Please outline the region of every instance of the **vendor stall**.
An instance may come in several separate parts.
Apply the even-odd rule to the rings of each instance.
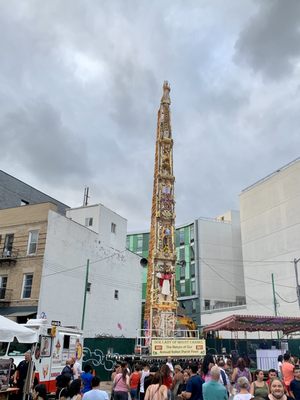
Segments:
[[[203,332],[207,334],[212,332],[229,331],[233,333],[237,342],[238,338],[238,332],[244,332],[244,338],[247,338],[247,332],[278,332],[278,338],[281,331],[283,336],[288,334],[300,331],[300,318],[296,317],[268,316],[238,315],[232,315],[230,316],[205,326]],[[283,353],[286,351],[281,347],[277,349],[274,345],[271,349],[256,349],[256,360],[258,369],[267,370],[271,368],[277,369],[278,359],[278,355]]]
[[[37,341],[37,337],[36,332],[30,329],[16,323],[0,315],[0,342],[10,342],[17,338],[17,342],[28,343],[34,343]],[[8,399],[10,393],[18,392],[18,389],[9,387],[9,383],[10,367],[11,361],[8,359],[0,359],[0,400],[4,400]]]
[[[268,332],[281,331],[285,335],[295,332],[300,331],[300,318],[296,317],[270,316],[237,315],[232,315],[230,316],[210,324],[204,327],[203,332],[206,333],[216,331],[227,331],[236,332],[240,331],[247,332],[254,332],[261,331]]]

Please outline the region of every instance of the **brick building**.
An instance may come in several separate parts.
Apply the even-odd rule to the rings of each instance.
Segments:
[[[57,211],[57,205],[45,202],[41,204],[29,205],[22,207],[9,208],[0,210],[0,314],[9,316],[19,322],[26,321],[28,316],[34,316],[37,310],[40,288],[41,277],[45,247],[48,217],[49,210]]]

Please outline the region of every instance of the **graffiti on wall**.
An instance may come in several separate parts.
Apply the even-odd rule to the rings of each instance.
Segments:
[[[94,368],[103,366],[102,367],[106,370],[104,371],[113,371],[114,367],[116,363],[116,358],[118,358],[119,354],[117,353],[113,353],[104,354],[103,350],[97,349],[92,350],[88,347],[84,347],[83,352],[84,350],[83,362],[89,364]]]

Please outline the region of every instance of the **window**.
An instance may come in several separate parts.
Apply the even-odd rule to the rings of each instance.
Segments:
[[[179,231],[180,230],[176,230],[175,235],[176,247],[178,247],[180,243],[179,242],[180,237],[178,236],[180,236]]]
[[[115,223],[111,223],[111,232],[115,234],[116,232],[116,224]]]
[[[184,244],[184,229],[180,229],[179,232],[179,238],[180,244]]]
[[[2,357],[6,355],[6,353],[8,346],[9,343],[7,342],[0,342],[0,357]]]
[[[191,263],[190,268],[190,275],[191,277],[195,277],[195,263]]]
[[[196,300],[192,300],[192,311],[193,313],[196,312]]]
[[[129,249],[130,247],[130,238],[131,237],[127,236],[126,241],[126,249]]]
[[[64,335],[63,340],[63,349],[69,349],[70,347],[70,335]]]
[[[185,279],[185,266],[180,266],[180,279]]]
[[[93,226],[93,218],[91,217],[87,217],[89,218],[85,218],[85,226],[90,227],[88,226]]]
[[[29,232],[29,236],[27,252],[28,255],[32,255],[36,254],[37,250],[38,238],[39,231],[38,230],[34,230]]]
[[[185,248],[183,247],[184,248],[180,248],[179,253],[179,262],[185,260]]]
[[[194,246],[191,246],[190,249],[190,258],[192,262],[195,258],[194,250]]]
[[[194,279],[192,282],[191,280],[191,287],[192,295],[195,295],[196,293],[196,283]]]
[[[6,290],[7,284],[7,276],[0,276],[0,299],[5,299]]]
[[[14,238],[14,234],[6,234],[4,243],[3,254],[5,257],[13,255],[12,254],[13,244]]]
[[[118,301],[119,297],[119,292],[120,291],[116,290],[114,292],[114,299],[117,299]]]
[[[32,344],[23,343],[19,343],[15,338],[14,341],[9,344],[9,348],[8,353],[9,356],[19,356],[24,355],[26,351],[30,350],[32,348]]]
[[[192,244],[194,241],[194,224],[190,226],[190,240]]]
[[[143,235],[138,235],[137,238],[137,249],[138,253],[140,251],[142,251],[143,247]]]
[[[205,310],[209,310],[210,308],[210,300],[204,300],[204,308]]]
[[[185,295],[185,282],[181,282],[180,285],[180,293],[181,295]]]
[[[26,299],[31,297],[32,284],[33,280],[33,274],[25,274],[23,278],[22,299]]]

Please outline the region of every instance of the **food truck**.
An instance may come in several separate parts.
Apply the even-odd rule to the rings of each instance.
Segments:
[[[35,374],[40,383],[45,384],[48,392],[55,392],[56,388],[56,378],[61,372],[66,363],[67,359],[74,356],[79,363],[82,364],[83,352],[83,340],[82,331],[75,328],[61,326],[60,321],[53,321],[50,323],[45,319],[30,319],[24,326],[37,332],[38,341],[34,344],[26,343],[22,343],[15,340],[11,342],[0,342],[0,358],[13,358],[16,365],[24,359],[25,351],[32,350],[33,354],[33,359],[36,370]]]

